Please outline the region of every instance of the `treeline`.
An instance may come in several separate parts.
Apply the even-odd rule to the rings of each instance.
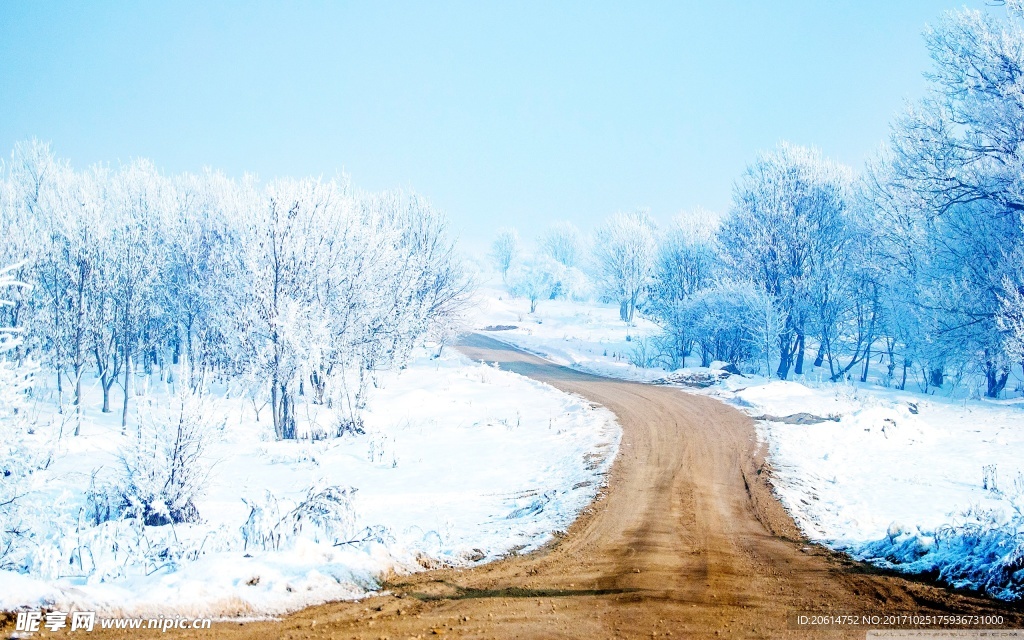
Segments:
[[[1024,9],[1009,2],[1005,21],[977,11],[952,12],[926,38],[933,63],[927,95],[895,121],[886,148],[859,174],[825,158],[816,150],[785,144],[758,157],[736,182],[730,209],[722,218],[701,212],[681,217],[660,232],[644,213],[617,214],[595,233],[589,271],[601,297],[619,303],[625,321],[638,309],[664,326],[664,333],[641,359],[675,368],[692,356],[704,364],[724,360],[784,377],[806,373],[809,364],[825,368],[833,380],[854,377],[865,382],[872,366],[880,366],[883,382],[902,389],[915,380],[922,390],[977,379],[985,396],[997,398],[1024,357],[1024,85]],[[558,272],[550,270],[546,282],[558,280]]]
[[[0,263],[17,265],[11,276],[32,286],[9,291],[10,304],[0,307],[0,324],[21,333],[15,360],[40,362],[54,375],[61,409],[82,408],[84,383],[97,384],[102,392],[102,412],[114,411],[111,395],[119,399],[123,425],[127,422],[134,380],[144,375],[174,376],[200,393],[214,378],[247,389],[257,404],[268,403],[277,438],[325,437],[329,432],[304,433],[295,413],[298,401],[330,405],[338,417],[332,433],[361,429],[359,413],[375,371],[404,364],[414,346],[429,338],[444,342],[466,297],[468,282],[447,238],[444,219],[419,198],[393,193],[369,194],[355,191],[346,180],[282,179],[264,184],[249,176],[237,181],[218,173],[164,175],[144,159],[116,169],[99,165],[80,172],[54,157],[48,146],[35,141],[17,144],[0,178]]]

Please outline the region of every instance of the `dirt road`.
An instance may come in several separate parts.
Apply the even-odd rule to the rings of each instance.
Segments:
[[[624,429],[621,449],[610,473],[607,491],[561,540],[542,551],[467,570],[440,570],[394,579],[386,587],[396,595],[308,608],[280,622],[215,624],[214,630],[179,634],[192,637],[271,638],[354,638],[465,637],[469,638],[832,637],[865,638],[864,629],[813,631],[793,627],[792,616],[801,611],[865,613],[970,613],[1003,615],[1005,627],[1024,628],[1024,609],[890,575],[851,562],[802,540],[790,518],[771,496],[750,418],[711,399],[685,394],[677,389],[621,382],[581,374],[516,351],[484,336],[469,336],[460,348],[471,358],[485,360],[583,396],[614,411]]]

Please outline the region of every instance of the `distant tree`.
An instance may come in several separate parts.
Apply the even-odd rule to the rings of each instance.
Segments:
[[[713,285],[719,268],[715,235],[717,227],[717,217],[710,213],[699,209],[693,212],[679,215],[672,223],[659,247],[648,306],[652,314],[665,327],[665,335],[662,340],[663,355],[668,357],[672,368],[684,366],[693,348],[695,333],[693,296]]]
[[[654,271],[657,249],[654,235],[655,225],[644,210],[628,213],[617,213],[600,226],[595,233],[594,250],[600,286],[606,298],[619,302],[621,319],[626,322],[633,322],[635,312],[650,282]]]
[[[510,291],[515,295],[524,297],[530,301],[530,314],[535,313],[539,300],[548,299],[553,295],[558,281],[555,274],[558,270],[558,264],[547,258],[539,258],[526,262],[513,269],[510,279]]]
[[[582,236],[578,228],[570,222],[557,222],[549,226],[540,237],[539,242],[542,253],[566,267],[578,267],[582,256],[583,248]]]
[[[508,272],[511,267],[513,262],[519,251],[519,239],[518,232],[513,228],[504,227],[499,229],[491,249],[491,257],[497,269],[501,272],[503,280],[507,283]]]

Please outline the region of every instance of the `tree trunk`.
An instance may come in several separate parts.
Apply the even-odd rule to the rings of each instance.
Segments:
[[[630,298],[629,302],[628,315],[628,322],[632,325],[634,318],[638,300],[639,292],[635,292]]]
[[[83,374],[83,365],[76,365],[75,370],[75,397],[74,404],[76,407],[81,406],[82,385],[81,381]]]
[[[58,413],[63,415],[63,399],[62,368],[58,366],[57,371],[57,381],[58,403]]]
[[[294,403],[284,383],[276,382],[272,384],[271,402],[275,433],[276,437],[280,440],[294,439],[296,435],[294,408]]]
[[[278,399],[278,385],[275,379],[271,385],[271,398],[272,420],[275,432],[275,435],[278,440],[283,440],[283,433],[281,428],[282,422],[282,416],[280,415]]]
[[[284,439],[296,439],[296,433],[293,401],[285,386],[283,384],[281,390],[282,414],[282,433]]]
[[[181,347],[180,327],[176,324],[174,329],[175,333],[173,345],[172,360],[172,365],[177,365],[180,363]]]
[[[81,390],[82,386],[81,381],[83,373],[83,366],[76,363],[75,382],[75,397],[74,404],[77,418],[74,433],[75,436],[80,435],[81,417],[82,413],[81,402]]]
[[[188,360],[188,373],[189,377],[188,382],[189,387],[194,390],[196,389],[195,382],[195,357],[193,339],[193,334],[194,318],[190,316],[188,322],[186,329],[186,356]]]
[[[994,399],[998,397],[999,393],[1004,389],[1009,377],[1009,366],[1004,366],[1000,367],[990,360],[986,361],[986,380],[987,384],[986,397]]]
[[[620,301],[620,319],[624,322],[629,322],[629,316],[628,301]]]
[[[129,400],[130,382],[132,370],[132,364],[129,349],[126,344],[125,351],[125,360],[124,364],[125,368],[124,381],[124,400],[122,410],[122,430],[126,429]]]
[[[84,372],[86,359],[83,348],[84,336],[83,338],[85,318],[84,283],[89,270],[79,261],[79,284],[77,290],[75,341],[74,369],[76,378],[75,391],[75,405],[81,415],[81,382]],[[78,435],[78,426],[74,435]]]
[[[794,373],[801,376],[804,372],[803,368],[805,352],[805,337],[803,333],[799,333],[797,340],[797,352],[796,361],[794,369]]]
[[[864,359],[864,363],[860,380],[863,383],[867,381],[867,379],[871,357],[871,342],[869,341],[866,348]]]
[[[776,374],[780,380],[786,380],[791,365],[792,351],[788,336],[783,336],[780,340],[780,362]]]

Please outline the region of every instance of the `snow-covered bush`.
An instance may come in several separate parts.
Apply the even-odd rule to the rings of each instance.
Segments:
[[[899,570],[914,573],[933,573],[941,580],[957,588],[977,589],[1004,600],[1020,600],[1024,595],[1024,515],[1019,510],[1010,517],[998,512],[972,509],[963,513],[958,521],[938,528],[934,531],[909,530],[902,527],[891,526],[887,536],[853,551],[856,557]]]
[[[631,351],[628,355],[628,359],[631,364],[637,367],[644,368],[654,367],[659,365],[663,358],[662,354],[659,348],[663,346],[655,338],[640,338],[633,341],[633,347]]]
[[[734,286],[715,287],[701,292],[692,297],[691,317],[695,328],[696,341],[700,347],[702,366],[708,366],[715,360],[736,364],[751,362],[759,356],[758,341],[751,319],[756,307],[752,286]]]
[[[112,520],[94,526],[81,517],[76,521],[61,520],[54,528],[56,532],[35,553],[31,574],[52,578],[70,574],[84,577],[90,582],[106,582],[127,576],[150,575],[161,570],[169,572],[178,569],[183,563],[196,561],[205,554],[229,550],[238,547],[238,535],[227,527],[209,528],[191,525],[172,527],[148,527],[141,519],[132,518]]]
[[[701,366],[707,367],[715,360],[757,369],[766,362],[770,373],[770,357],[776,347],[781,325],[780,315],[768,295],[752,283],[725,281],[672,301],[669,321],[664,331],[653,339],[639,344],[631,358],[636,366],[651,366],[657,362],[670,369],[684,366],[685,358],[695,351],[699,356]]]
[[[241,529],[242,537],[246,548],[276,551],[289,548],[297,538],[304,537],[318,543],[343,544],[352,540],[355,533],[356,514],[351,500],[358,489],[315,485],[308,488],[306,498],[290,509],[268,491],[262,500],[245,501],[250,510],[249,517]]]
[[[119,514],[141,519],[146,526],[200,522],[200,517],[194,501],[203,494],[211,466],[203,455],[215,433],[215,426],[209,418],[209,403],[193,395],[184,387],[168,404],[149,399],[140,407],[138,423],[132,428],[119,452],[120,474],[114,489],[121,501]]]

